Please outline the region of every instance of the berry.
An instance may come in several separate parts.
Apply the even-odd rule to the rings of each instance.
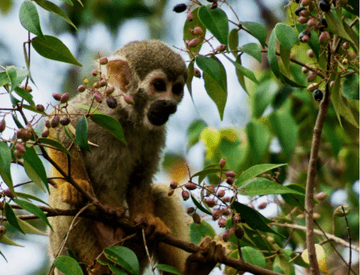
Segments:
[[[172,196],[174,194],[174,190],[173,189],[169,190],[168,195],[168,196]]]
[[[179,13],[183,12],[187,9],[187,5],[184,3],[180,3],[182,4],[178,4],[174,6],[173,11],[177,13]]]
[[[302,16],[298,18],[299,23],[303,24],[307,23],[308,19],[308,17],[304,17]]]
[[[346,50],[350,48],[350,43],[349,42],[345,42],[342,44],[342,48]]]
[[[5,189],[3,192],[4,195],[10,198],[13,198],[14,196],[11,190],[9,189]]]
[[[6,126],[5,118],[4,120],[3,118],[0,122],[0,132],[3,132],[5,130]]]
[[[200,224],[201,223],[201,219],[199,215],[197,213],[193,213],[192,217],[194,222],[197,224]]]
[[[206,200],[205,198],[205,203],[211,208],[215,206],[216,205],[216,201],[213,199],[207,198]]]
[[[106,57],[102,57],[101,59],[100,57],[100,64],[102,65],[106,65],[108,63],[108,59]]]
[[[225,190],[221,189],[222,190],[218,190],[217,195],[217,197],[221,198],[224,197],[225,193]]]
[[[300,33],[298,37],[299,41],[302,42],[306,43],[307,42],[310,40],[310,33],[306,31],[304,31]]]
[[[227,171],[223,173],[228,177],[235,178],[236,177],[236,173],[233,171]]]
[[[319,85],[319,83],[311,83],[307,88],[308,91],[311,92],[317,89]]]
[[[190,214],[194,212],[195,211],[194,207],[190,207],[187,209],[187,213]]]
[[[320,25],[320,31],[324,31],[327,27],[328,25],[325,19],[323,17],[322,20],[321,18],[319,22],[318,20],[318,24]]]
[[[227,229],[223,235],[222,237],[225,242],[226,242],[234,235],[235,231],[236,230],[232,227],[228,229]]]
[[[212,214],[212,217],[215,222],[217,220],[221,217],[222,213],[220,209],[219,209],[215,209]]]
[[[201,74],[199,70],[200,69],[194,68],[194,76],[198,78],[201,78]]]
[[[60,99],[60,100],[61,103],[65,103],[69,100],[69,96],[70,97],[68,93],[66,93],[62,95]]]
[[[25,154],[17,150],[14,150],[14,154],[17,159],[21,159],[23,156]]]
[[[321,33],[319,37],[319,41],[322,45],[323,44],[327,43],[330,39],[331,37],[330,38],[330,33],[326,31],[325,31]]]
[[[92,76],[96,76],[98,74],[98,70],[94,69],[91,71],[91,74]]]
[[[86,89],[87,88],[83,85],[80,85],[77,89],[78,92],[81,93],[85,91]]]
[[[49,129],[45,129],[42,133],[41,136],[44,137],[48,137],[50,133]]]
[[[0,238],[1,240],[2,236],[4,236],[6,232],[6,227],[4,225],[0,225]]]
[[[51,123],[51,127],[55,128],[56,127],[60,124],[60,120],[59,116],[54,116],[51,120],[50,125]]]
[[[101,103],[102,101],[102,94],[100,92],[96,91],[94,94],[94,98],[96,101]]]
[[[175,189],[177,188],[178,184],[178,183],[173,181],[173,182],[170,183],[170,188]]]
[[[320,90],[318,89],[313,92],[313,96],[315,100],[320,102],[323,98],[323,92]]]
[[[99,86],[102,87],[103,87],[107,85],[107,81],[103,79],[99,82]]]
[[[123,97],[126,103],[132,105],[135,103],[134,100],[130,95],[124,94]]]
[[[327,196],[327,193],[323,192],[319,192],[321,193],[316,194],[315,198],[320,201],[324,200]]]
[[[222,158],[219,163],[220,168],[224,168],[224,167],[226,164],[226,159],[224,158]]]
[[[15,147],[15,149],[22,153],[25,153],[26,149],[25,151],[25,146],[21,143],[17,143]]]
[[[302,67],[302,72],[303,74],[307,74],[309,71],[309,69],[305,67]]]
[[[226,219],[225,218],[221,218],[218,220],[218,224],[220,228],[222,228],[226,226]]]
[[[317,73],[312,71],[308,76],[307,78],[307,82],[309,83],[315,80],[315,79],[317,75]]]
[[[26,134],[26,130],[24,128],[20,128],[17,132],[16,135],[18,139],[24,139],[24,138]]]
[[[60,120],[60,124],[64,126],[68,125],[70,123],[70,119],[67,117],[62,117]]]
[[[295,14],[298,16],[299,16],[301,11],[305,10],[307,9],[303,7],[299,7],[295,10]]]
[[[42,104],[37,104],[35,108],[37,111],[44,112],[45,108],[44,107]]]
[[[215,49],[220,52],[221,52],[225,50],[226,50],[226,45],[222,44],[220,45]]]
[[[310,18],[307,23],[308,26],[315,26],[316,22],[316,19],[314,18]]]
[[[196,27],[195,27],[192,33],[194,35],[200,36],[203,35],[203,30],[198,26]]]
[[[48,129],[49,127],[50,129],[51,125],[49,120],[45,120],[45,125]]]
[[[52,95],[55,100],[60,101],[62,94],[60,93],[53,93]]]
[[[187,16],[187,20],[191,22],[194,18],[194,15],[191,13],[190,12]]]
[[[230,185],[232,185],[234,182],[234,178],[230,177],[227,177],[226,182],[227,183]]]
[[[319,6],[322,11],[327,12],[329,11],[331,7],[330,4],[325,1],[324,2],[323,0],[319,2]]]
[[[117,107],[117,102],[116,98],[112,97],[107,97],[106,100],[106,102],[109,108],[113,109]]]
[[[264,203],[260,203],[258,206],[258,209],[265,209],[267,206],[267,202],[262,202]]]
[[[212,7],[211,5],[211,9],[216,9],[218,5],[217,2],[213,2]]]
[[[243,238],[244,234],[244,229],[242,227],[238,226],[235,228],[235,235],[239,240]]]
[[[188,191],[184,190],[183,190],[181,195],[182,195],[184,201],[187,201],[185,200],[189,199],[190,196]]]
[[[306,6],[310,4],[312,1],[313,0],[302,0],[302,6]]]
[[[89,82],[87,78],[85,76],[83,79],[83,83],[86,84],[90,83]]]
[[[185,187],[189,190],[195,190],[197,187],[195,183],[191,182],[187,182],[185,185]]]
[[[112,86],[108,86],[105,91],[107,95],[111,95],[114,91],[116,89]]]
[[[189,47],[192,48],[190,47],[195,47],[200,43],[200,39],[199,38],[195,38],[191,40],[188,44]]]

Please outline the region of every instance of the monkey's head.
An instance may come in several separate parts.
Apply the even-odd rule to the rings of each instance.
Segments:
[[[110,57],[105,69],[106,75],[108,76],[110,85],[115,86],[117,94],[128,94],[134,98],[135,104],[131,105],[126,104],[121,95],[120,102],[120,108],[127,111],[131,120],[137,123],[141,123],[147,127],[153,129],[166,123],[170,115],[175,113],[178,104],[181,100],[183,96],[183,90],[187,75],[186,65],[180,55],[175,52],[162,42],[156,41],[136,41],[128,44],[117,51]]]

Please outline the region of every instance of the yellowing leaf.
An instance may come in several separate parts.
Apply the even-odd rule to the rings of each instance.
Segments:
[[[213,158],[213,153],[214,151],[218,146],[221,140],[221,136],[220,132],[216,129],[211,127],[208,127],[203,130],[200,135],[200,139],[204,144],[206,147],[207,151],[206,158],[209,159]]]
[[[315,244],[316,256],[318,261],[319,269],[326,274],[329,275],[327,267],[326,259],[326,255],[325,251],[321,245],[317,244]],[[305,249],[302,254],[302,259],[308,264],[309,264],[309,260],[308,251],[309,250]]]

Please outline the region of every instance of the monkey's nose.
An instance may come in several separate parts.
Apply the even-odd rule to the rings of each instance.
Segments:
[[[150,107],[147,115],[150,122],[155,125],[159,126],[164,124],[168,119],[169,115],[170,115],[176,112],[177,107],[177,103],[175,101],[163,100],[159,100],[155,102],[150,106]]]

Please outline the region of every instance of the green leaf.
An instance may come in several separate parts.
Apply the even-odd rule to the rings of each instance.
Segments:
[[[237,57],[238,53],[236,52],[238,48],[239,36],[239,29],[235,28],[236,29],[232,29],[230,32],[228,40],[229,40],[229,47],[233,54],[235,58]]]
[[[353,48],[356,52],[358,55],[359,45],[359,40],[358,36],[349,25],[348,26],[344,20],[341,21],[341,22],[344,28],[348,35],[351,39],[350,43],[352,44]]]
[[[256,83],[258,83],[258,82],[253,71],[249,70],[245,68],[241,65],[238,63],[231,60],[228,56],[224,55],[236,68],[238,70],[245,76],[251,80]]]
[[[183,37],[184,41],[188,40],[190,41],[196,37],[193,34],[189,33],[189,29],[193,29],[198,26],[199,27],[203,30],[203,35],[202,37],[198,37],[200,40],[199,46],[191,48],[190,49],[189,57],[193,58],[193,54],[191,53],[198,53],[203,44],[204,39],[206,32],[206,27],[202,23],[199,18],[198,15],[198,11],[200,7],[194,9],[191,13],[193,14],[193,19],[192,21],[186,20],[184,25],[183,32]]]
[[[191,198],[196,207],[202,211],[203,212],[209,215],[212,215],[212,213],[205,208],[194,198],[192,194],[191,193]]]
[[[270,36],[268,43],[268,56],[269,62],[271,69],[277,78],[281,77],[280,76],[280,71],[279,66],[277,61],[276,50],[276,34],[275,30],[273,30]]]
[[[285,72],[288,76],[290,72],[290,57],[291,51],[284,47],[285,46],[280,45],[280,56],[286,71]]]
[[[255,165],[249,168],[245,171],[238,177],[237,176],[236,186],[239,187],[243,185],[246,182],[261,174],[273,169],[286,165],[288,164],[284,163],[282,164],[261,164]]]
[[[264,195],[275,194],[295,194],[304,196],[305,194],[292,189],[280,184],[270,180],[266,178],[258,178],[251,180],[240,187],[240,188],[238,192],[243,195],[250,196]]]
[[[182,275],[182,273],[174,267],[170,266],[171,265],[162,264],[158,264],[154,266],[154,268],[162,271],[166,271],[164,272],[175,274]]]
[[[210,224],[203,220],[200,225],[193,222],[190,225],[190,241],[195,244],[197,245],[198,244],[202,241],[204,237],[209,236],[212,238],[214,238],[216,234],[213,228]]]
[[[220,116],[222,121],[227,97],[227,82],[226,73],[222,63],[215,58],[211,58],[203,56],[197,56],[196,61],[197,65],[204,71],[203,77],[205,82],[205,88],[208,94],[217,106]]]
[[[113,246],[104,249],[105,255],[108,259],[121,266],[122,267],[131,274],[136,275],[140,275],[140,269],[139,262],[135,253],[130,249],[126,247],[118,246]]]
[[[3,86],[11,82],[10,81],[10,80],[6,72],[0,72],[0,86]]]
[[[289,51],[290,51],[293,46],[299,44],[298,36],[297,35],[294,29],[287,25],[283,23],[277,23],[275,27],[276,38],[279,42],[279,43]]]
[[[337,74],[335,79],[335,83],[332,88],[331,91],[331,100],[332,102],[339,120],[340,122],[340,117],[339,115],[343,116],[346,120],[358,128],[359,126],[358,120],[359,114],[353,114],[356,112],[352,110],[351,103],[349,100],[341,95],[340,82],[340,74]],[[340,124],[341,126],[341,121]]]
[[[83,275],[82,269],[77,261],[71,257],[67,256],[59,256],[53,261],[54,266],[66,275]]]
[[[359,16],[359,1],[357,0],[349,0],[348,3],[345,8],[347,11],[358,16]]]
[[[232,205],[231,208],[235,210],[236,212],[240,214],[241,218],[245,221],[245,223],[253,229],[276,234],[283,237],[283,236],[272,229],[266,224],[272,222],[266,218],[257,211],[250,207],[235,201]]]
[[[16,216],[14,211],[8,203],[6,201],[5,206],[5,215],[7,219],[7,220],[10,224],[11,225],[18,230],[24,234],[26,233],[21,229],[21,228],[18,222],[18,220]]]
[[[286,84],[290,85],[292,87],[300,88],[304,88],[307,86],[298,83],[290,79],[284,75],[285,74],[280,73],[280,78],[283,83]]]
[[[33,148],[25,147],[26,151],[23,157],[24,159],[35,172],[41,179],[45,186],[49,193],[49,187],[47,179],[46,171],[44,167],[43,163]]]
[[[256,121],[257,120],[252,120],[247,124],[246,129],[248,139],[250,147],[251,154],[251,158],[253,159],[256,164],[260,161],[267,150],[269,146],[271,138],[271,133],[269,130],[268,126],[267,126],[263,123]]]
[[[24,1],[21,6],[20,9],[20,22],[25,29],[34,34],[44,39],[45,39],[41,29],[40,22],[39,14],[38,13],[35,5],[30,1]]]
[[[320,51],[320,45],[319,38],[318,34],[314,31],[311,31],[310,39],[308,43],[307,43],[313,51],[316,57],[320,60],[318,61],[322,61],[321,57],[320,59],[319,59]],[[300,23],[295,23],[295,26],[298,32],[300,33],[305,30],[307,29],[307,25],[299,24]]]
[[[354,74],[353,75],[349,75],[344,78],[342,84],[342,89],[345,97],[351,99],[359,100],[359,76]]]
[[[240,22],[240,24],[248,30],[251,34],[253,36],[259,41],[263,48],[265,48],[266,41],[267,37],[267,32],[265,27],[257,23],[253,22]]]
[[[3,180],[9,188],[14,195],[15,192],[13,186],[12,178],[11,173],[11,151],[6,142],[0,142],[0,175]]]
[[[79,120],[76,126],[76,129],[75,138],[77,142],[80,147],[81,148],[89,152],[91,152],[88,142],[88,124],[87,120],[85,116],[82,116]]]
[[[254,248],[249,246],[248,246],[241,248],[241,250],[243,258],[244,261],[250,264],[264,268],[266,268],[266,261],[264,255]]]
[[[249,91],[248,93],[247,88],[246,86],[244,74],[236,67],[236,64],[235,66],[236,74],[239,82],[241,86],[248,95],[249,95]],[[241,55],[238,55],[236,59],[236,63],[240,65],[241,65]]]
[[[42,220],[51,228],[51,226],[46,216],[42,210],[40,208],[33,204],[27,201],[21,200],[14,198],[13,201],[18,204],[18,205],[24,209],[40,218]]]
[[[4,244],[16,246],[23,247],[23,246],[14,242],[10,239],[4,235],[0,240],[0,243],[4,243]],[[0,253],[2,254],[1,251]]]
[[[305,203],[305,199],[304,194],[305,194],[305,190],[302,186],[295,184],[291,184],[286,186],[287,188],[301,193],[301,195],[295,194],[296,193],[288,194],[281,194],[281,196],[287,204],[291,205],[292,206],[298,206],[304,207]]]
[[[108,268],[112,271],[113,275],[128,275],[128,273],[124,271],[119,268],[108,262],[103,261],[99,259],[97,259],[97,262],[101,263],[100,264],[108,266]]]
[[[243,52],[244,53],[248,54],[253,57],[260,63],[261,63],[261,47],[259,44],[253,43],[248,43],[250,44],[246,44],[240,47],[239,46],[239,50]]]
[[[194,60],[191,60],[189,64],[187,69],[188,73],[187,82],[186,80],[186,85],[187,87],[192,100],[193,100],[192,89],[192,81],[194,77]]]
[[[187,147],[189,148],[196,144],[200,139],[200,135],[203,130],[207,127],[207,124],[202,120],[198,119],[198,120],[193,121],[191,125],[188,127],[187,132]]]
[[[347,41],[351,42],[351,39],[343,27],[342,24],[339,23],[340,20],[341,22],[341,18],[340,17],[339,21],[337,19],[332,12],[326,12],[325,14],[325,18],[328,25],[328,27],[330,31],[331,32],[339,37],[340,37],[346,40]]]
[[[20,192],[16,192],[17,197],[22,198],[28,200],[34,200],[42,203],[49,206],[49,204],[47,204],[47,203],[36,196],[33,195]]]
[[[47,36],[48,35],[45,36],[46,40],[43,39],[39,37],[35,37],[32,41],[32,45],[35,50],[42,56],[49,59],[58,61],[72,64],[78,66],[82,66],[75,58],[71,53],[67,47],[57,38],[52,36]]]
[[[30,164],[26,161],[24,161],[24,168],[26,173],[31,180],[44,191],[45,191],[44,185],[41,178],[40,177]]]
[[[298,127],[294,119],[289,111],[290,106],[286,105],[286,106],[279,110],[270,114],[270,122],[271,126],[274,130],[276,135],[277,136],[282,147],[283,151],[288,158],[290,158],[298,136]]]
[[[6,72],[11,82],[11,88],[10,92],[14,90],[15,90],[16,87],[21,84],[21,83],[26,77],[29,73],[27,70],[24,70],[16,68],[12,66],[6,69]]]
[[[18,218],[17,219],[18,223],[20,227],[25,233],[34,234],[40,235],[47,236],[47,234],[36,228],[27,222],[22,220]]]
[[[57,141],[53,139],[47,138],[39,138],[38,141],[41,144],[49,145],[71,156],[73,155],[62,145],[62,144]]]
[[[23,89],[19,87],[16,87],[14,90],[20,97],[24,99],[33,107],[35,107],[35,104],[33,100],[33,96],[30,93]]]
[[[226,14],[221,8],[211,9],[211,5],[204,5],[199,8],[198,13],[199,18],[201,21],[212,34],[218,39],[220,43],[225,45],[228,46],[228,36],[229,30],[228,19]]]
[[[90,117],[91,120],[98,125],[106,130],[124,144],[127,145],[122,127],[119,121],[116,119],[112,117],[106,115],[100,114],[92,114]]]
[[[76,26],[73,23],[62,9],[57,6],[51,2],[43,0],[34,0],[37,4],[46,10],[47,10],[58,15],[63,18],[66,22],[72,26],[77,30]]]

